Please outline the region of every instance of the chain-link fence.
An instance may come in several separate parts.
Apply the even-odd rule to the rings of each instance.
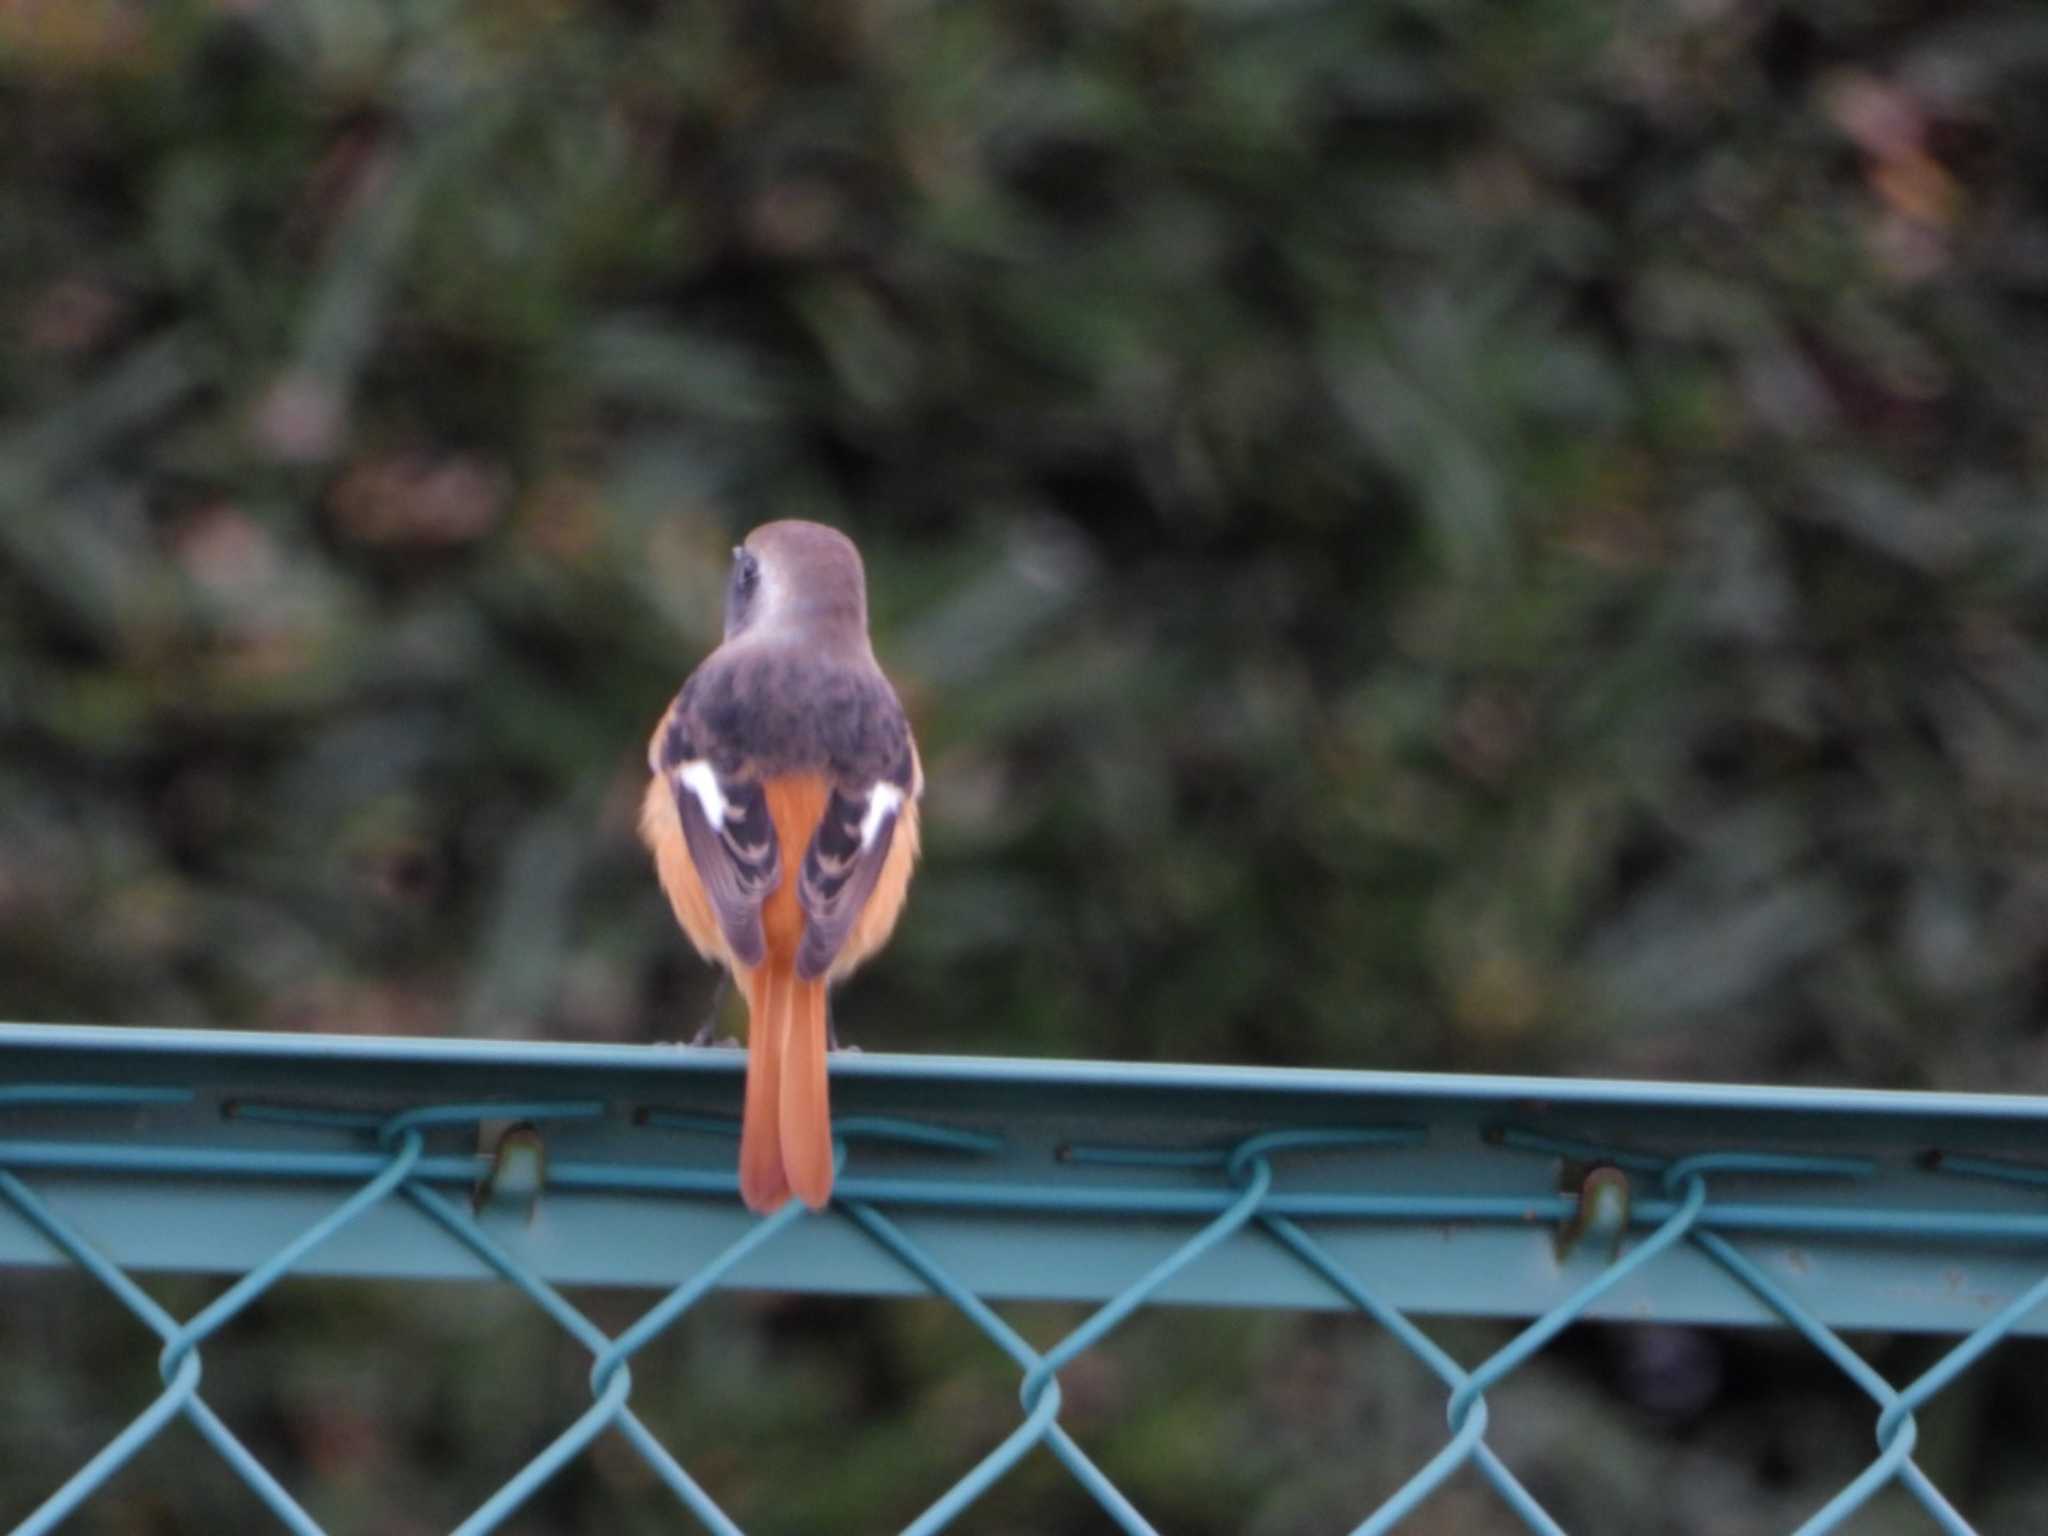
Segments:
[[[1767,1323],[1793,1329],[1870,1399],[1875,1445],[1870,1464],[1798,1529],[1837,1531],[1881,1489],[1898,1484],[1948,1533],[1974,1529],[1914,1460],[1917,1410],[2005,1338],[2043,1330],[2048,1287],[2048,1100],[1587,1082],[861,1057],[835,1067],[843,1175],[831,1210],[749,1219],[733,1199],[735,1052],[0,1027],[0,1265],[72,1263],[161,1339],[162,1393],[84,1466],[64,1472],[16,1531],[52,1531],[173,1420],[185,1418],[290,1531],[323,1529],[201,1395],[202,1346],[287,1274],[496,1275],[590,1353],[590,1406],[456,1528],[491,1531],[601,1434],[619,1433],[706,1530],[740,1529],[633,1409],[632,1359],[718,1285],[933,1295],[958,1308],[1019,1371],[1020,1423],[905,1530],[942,1531],[1037,1447],[1052,1453],[1124,1531],[1154,1528],[1061,1423],[1060,1373],[1143,1306],[1170,1301],[1356,1308],[1388,1332],[1443,1384],[1445,1443],[1355,1529],[1393,1531],[1457,1471],[1474,1468],[1530,1531],[1563,1529],[1489,1444],[1487,1393],[1578,1321],[1597,1317]],[[1888,1382],[1839,1336],[1853,1326],[1958,1333],[1959,1341],[1910,1383]],[[1485,1360],[1461,1364],[1411,1320],[1422,1312],[1523,1316],[1530,1322]],[[1051,1349],[1035,1349],[989,1303],[1019,1297],[1090,1298],[1099,1306]],[[173,1317],[130,1277],[148,1268],[224,1270],[240,1277],[192,1317]],[[633,1325],[608,1336],[557,1288],[591,1280],[664,1287]]]

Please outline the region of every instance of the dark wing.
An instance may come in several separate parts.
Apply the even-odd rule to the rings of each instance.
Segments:
[[[797,895],[807,922],[796,962],[799,977],[812,980],[827,973],[863,910],[887,860],[907,790],[885,778],[872,783],[864,793],[835,788],[802,863]]]
[[[669,784],[691,859],[731,951],[740,964],[759,965],[766,954],[760,907],[781,879],[778,843],[760,779],[729,767],[724,771],[708,756],[698,756],[685,723],[684,699],[680,698],[652,742],[650,767]]]

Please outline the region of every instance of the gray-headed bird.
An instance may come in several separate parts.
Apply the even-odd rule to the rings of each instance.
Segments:
[[[735,551],[727,586],[724,640],[687,679],[652,736],[641,830],[677,919],[698,952],[730,969],[747,1001],[749,1050],[740,1159],[740,1192],[751,1210],[775,1211],[793,1194],[815,1210],[829,1202],[834,1173],[827,1079],[827,989],[885,944],[900,916],[917,851],[921,766],[904,711],[870,648],[863,563],[851,539],[818,523],[779,521],[756,528]]]

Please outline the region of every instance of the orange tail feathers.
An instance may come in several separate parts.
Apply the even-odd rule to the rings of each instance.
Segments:
[[[741,1191],[748,1208],[764,1213],[779,1208],[793,1193],[814,1210],[829,1203],[833,1182],[833,1155],[826,1066],[826,980],[801,980],[795,973],[795,960],[805,927],[794,875],[825,812],[831,786],[822,774],[804,773],[767,779],[762,786],[781,850],[786,875],[762,906],[766,956],[761,966],[742,974],[751,1016],[748,1071],[741,1153]]]
[[[772,960],[744,978],[750,1013],[747,1080],[740,1157],[740,1181],[743,1200],[754,1212],[769,1213],[782,1206],[793,1193],[813,1210],[825,1207],[832,1193],[834,1166],[826,1062],[825,982],[798,979],[791,968]]]
[[[781,1063],[779,1122],[783,1172],[791,1191],[813,1210],[822,1209],[830,1200],[834,1178],[834,1159],[826,1062],[826,985],[823,979],[803,980],[791,975],[786,984],[789,1003]]]
[[[749,1011],[748,1054],[740,1159],[740,1189],[747,1208],[765,1214],[779,1208],[789,1198],[790,1186],[784,1171],[780,1127],[780,1060],[788,1023],[778,1004],[788,989],[777,986],[778,971],[765,967],[740,973]]]

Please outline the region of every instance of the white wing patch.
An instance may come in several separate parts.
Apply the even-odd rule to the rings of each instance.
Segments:
[[[683,764],[677,773],[680,783],[692,792],[702,808],[705,818],[714,830],[725,826],[727,802],[710,763],[702,758]]]
[[[885,820],[899,809],[905,797],[901,789],[886,781],[877,781],[870,790],[867,807],[859,828],[861,850],[865,851],[871,847]]]

